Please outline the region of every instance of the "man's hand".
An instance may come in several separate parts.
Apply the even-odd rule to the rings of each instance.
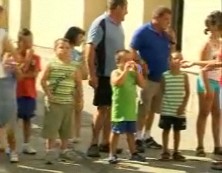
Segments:
[[[98,78],[95,74],[94,76],[89,76],[88,82],[90,86],[94,88],[95,90],[98,86]]]
[[[84,104],[83,100],[79,101],[78,101],[74,103],[75,109],[77,112],[81,112],[83,109]]]
[[[182,115],[185,114],[185,107],[186,106],[182,105],[178,108],[177,113],[178,115]]]

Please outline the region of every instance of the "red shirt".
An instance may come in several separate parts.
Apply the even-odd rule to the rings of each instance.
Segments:
[[[37,97],[36,82],[36,78],[34,77],[26,77],[19,80],[17,82],[17,97],[25,97],[23,96],[35,98]],[[28,70],[26,73],[37,71],[39,72],[41,70],[40,63],[40,58],[39,56],[34,54],[32,57],[32,61]]]

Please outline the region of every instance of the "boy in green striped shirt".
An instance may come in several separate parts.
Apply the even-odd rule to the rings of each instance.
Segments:
[[[189,95],[189,85],[188,78],[187,74],[180,70],[181,62],[183,59],[182,54],[178,52],[171,53],[170,64],[170,70],[166,71],[163,75],[161,83],[161,86],[163,94],[162,102],[161,115],[159,125],[160,128],[163,129],[162,137],[163,147],[163,152],[161,155],[161,160],[169,160],[171,156],[168,148],[169,138],[169,134],[171,127],[173,127],[174,133],[174,152],[172,156],[173,159],[176,160],[184,161],[185,157],[178,151],[179,147],[180,139],[180,131],[186,129],[186,124],[185,109],[188,101]]]
[[[75,91],[81,88],[81,76],[79,72],[76,67],[76,63],[71,59],[71,48],[68,40],[64,39],[58,39],[55,43],[55,51],[56,57],[48,66],[45,72],[41,81],[42,86],[46,94],[48,101],[48,105],[45,114],[43,128],[43,137],[48,140],[47,150],[46,155],[46,159],[47,163],[53,163],[53,161],[57,159],[56,144],[56,140],[58,136],[61,141],[61,145],[60,147],[61,151],[60,156],[63,159],[69,159],[73,160],[75,157],[71,150],[68,150],[68,140],[72,138],[72,134],[73,116],[74,108],[73,106],[74,102],[80,102],[76,99],[80,99],[82,97],[75,95],[81,93]]]

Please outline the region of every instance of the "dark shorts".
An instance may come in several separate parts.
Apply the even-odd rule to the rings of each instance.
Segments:
[[[124,121],[120,122],[112,122],[112,132],[115,133],[119,134],[128,133],[136,133],[136,121]]]
[[[25,120],[28,120],[35,116],[35,112],[34,114],[36,107],[36,100],[34,98],[28,97],[19,97],[18,99],[17,97],[18,113],[18,118]]]
[[[159,126],[160,128],[166,130],[170,130],[171,128],[172,126],[175,131],[184,130],[186,129],[186,118],[180,118],[169,116],[162,116],[160,117]]]
[[[93,105],[98,106],[111,106],[112,89],[111,88],[110,81],[110,77],[99,77],[98,80],[98,86],[95,90],[93,102]]]

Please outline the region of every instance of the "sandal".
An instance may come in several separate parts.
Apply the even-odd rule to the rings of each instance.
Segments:
[[[165,152],[161,154],[161,156],[160,160],[163,161],[169,161],[170,159],[170,153],[169,152]]]
[[[214,161],[216,162],[212,162],[212,164],[211,169],[216,170],[222,170],[222,161]]]
[[[196,150],[196,156],[201,157],[206,157],[206,154],[203,147],[198,147]]]
[[[172,156],[173,158],[173,160],[178,161],[186,161],[186,158],[179,152],[174,152]]]

